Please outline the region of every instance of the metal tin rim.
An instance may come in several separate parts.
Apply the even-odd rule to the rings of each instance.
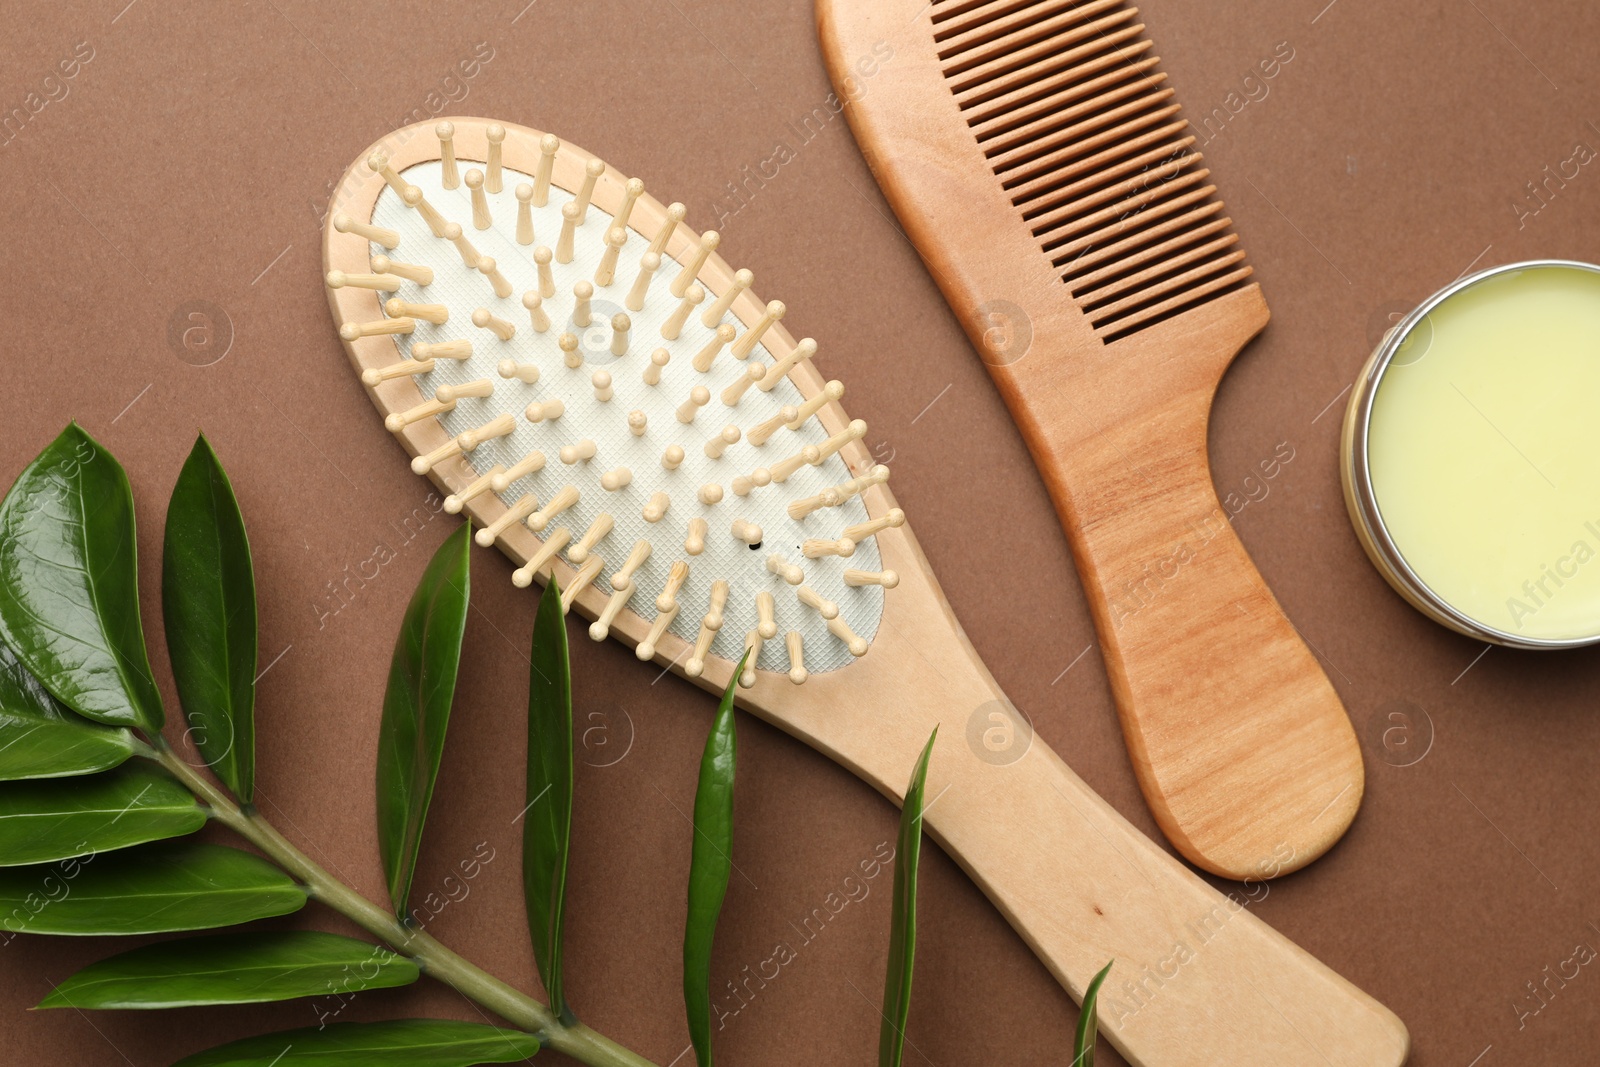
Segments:
[[[1491,643],[1532,650],[1577,648],[1600,643],[1600,618],[1593,635],[1559,639],[1534,638],[1505,631],[1468,616],[1441,597],[1414,572],[1387,529],[1372,486],[1368,448],[1368,432],[1377,389],[1392,360],[1413,329],[1439,305],[1462,290],[1499,275],[1549,267],[1570,268],[1600,274],[1600,266],[1580,261],[1545,259],[1500,265],[1458,279],[1424,301],[1384,336],[1355,383],[1345,419],[1343,476],[1348,506],[1365,549],[1380,572],[1414,606],[1441,623],[1461,633]]]

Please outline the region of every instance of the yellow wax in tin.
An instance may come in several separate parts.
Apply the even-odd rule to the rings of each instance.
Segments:
[[[1413,332],[1377,384],[1368,433],[1369,475],[1379,512],[1392,540],[1414,573],[1443,600],[1485,627],[1532,639],[1565,640],[1600,635],[1600,273],[1571,267],[1541,266],[1485,278],[1447,298]]]

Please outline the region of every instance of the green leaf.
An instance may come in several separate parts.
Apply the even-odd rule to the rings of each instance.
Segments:
[[[287,1067],[306,1064],[316,1067],[472,1067],[477,1064],[518,1062],[532,1056],[540,1048],[537,1038],[530,1034],[481,1024],[436,1020],[398,1020],[372,1023],[340,1023],[321,1028],[293,1030],[236,1041],[184,1059],[173,1067]]]
[[[7,646],[0,644],[0,781],[80,775],[116,767],[132,753],[132,737],[126,729],[107,727],[82,719],[60,705],[26,669]]]
[[[259,856],[233,848],[192,841],[177,841],[37,866],[0,869],[0,930],[51,935],[132,935],[218,928],[295,912],[306,903],[307,893],[285,873]]]
[[[441,546],[426,569],[409,604],[394,648],[380,728],[377,776],[377,812],[380,849],[391,900],[397,914],[405,915],[423,828],[442,756],[457,675],[469,599],[470,524],[463,524]]]
[[[732,867],[733,794],[736,765],[736,740],[734,702],[737,680],[750,653],[747,648],[723,695],[702,754],[693,817],[694,834],[688,892],[687,918],[683,949],[683,977],[685,1005],[691,1039],[700,1067],[712,1065],[710,975],[713,938]]]
[[[893,888],[890,941],[880,1032],[879,1067],[900,1067],[906,1042],[905,1032],[910,1006],[915,955],[917,878],[922,838],[925,778],[937,732],[936,726],[917,762],[902,804]]]
[[[151,766],[126,766],[100,774],[79,778],[0,783],[0,867],[49,862],[189,834],[206,823],[206,814],[190,792],[165,773]]]
[[[1092,980],[1082,1001],[1082,1008],[1075,1034],[1073,1067],[1094,1067],[1095,1058],[1094,1053],[1097,1034],[1097,999],[1099,990],[1113,965],[1114,960],[1108,962]]]
[[[537,965],[552,1007],[559,1014],[566,1010],[562,966],[564,902],[569,851],[573,789],[573,734],[570,668],[566,627],[556,580],[552,577],[545,585],[535,618],[530,663],[529,717],[523,859],[523,876],[528,918]]]
[[[164,714],[148,661],[139,612],[134,510],[130,486],[121,465],[74,422],[28,466],[0,504],[0,637],[50,692],[79,714],[107,725],[137,727],[154,736],[160,730]]]
[[[39,1004],[39,1008],[118,1009],[162,1009],[206,1005],[259,1003],[322,995],[341,996],[361,990],[405,986],[421,975],[416,963],[382,946],[317,930],[220,934],[168,941],[138,948],[90,965],[62,982]]]
[[[241,514],[229,480],[208,440],[199,436],[176,482],[166,516],[162,584],[164,621],[170,660],[183,709],[197,746],[217,776],[246,804],[253,799],[254,745],[253,709],[257,668],[257,604],[250,550]]]

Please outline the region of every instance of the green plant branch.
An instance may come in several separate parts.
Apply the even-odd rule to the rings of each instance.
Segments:
[[[243,837],[305,886],[310,896],[336,911],[417,964],[426,973],[519,1028],[536,1035],[544,1045],[594,1067],[656,1067],[652,1062],[580,1023],[564,1021],[544,1005],[464,959],[421,929],[405,925],[395,915],[360,895],[301,852],[258,812],[242,810],[232,799],[182,759],[165,740],[157,736],[141,754],[154,759],[210,807],[213,817]]]

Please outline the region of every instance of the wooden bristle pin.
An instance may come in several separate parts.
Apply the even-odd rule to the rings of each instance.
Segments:
[[[591,377],[591,383],[596,401],[603,403],[608,402],[614,397],[614,391],[611,374],[603,370],[596,370]]]
[[[855,634],[846,621],[841,615],[827,621],[827,627],[832,634],[846,644],[847,648],[851,655],[858,658],[865,655],[869,649],[869,642]]]
[[[819,459],[814,462],[818,463],[837,452],[846,445],[865,436],[869,425],[863,420],[857,419],[850,422],[846,429],[828,438],[819,448]]]
[[[730,584],[725,580],[720,579],[712,583],[707,612],[703,619],[704,624],[713,631],[719,631],[725,622],[725,612],[730,590]]]
[[[503,299],[512,295],[513,287],[509,281],[498,268],[496,261],[491,257],[481,255],[477,268],[490,282],[496,296]]]
[[[447,323],[449,316],[448,306],[443,304],[420,304],[410,303],[399,298],[389,298],[384,305],[385,312],[391,316],[407,316],[429,322],[436,325]]]
[[[567,368],[575,370],[583,366],[584,359],[580,346],[579,338],[571,332],[563,332],[558,338],[558,348],[563,352],[563,363]]]
[[[501,468],[500,473],[493,478],[491,484],[495,492],[502,493],[518,480],[543,469],[546,464],[546,455],[541,451],[535,450],[530,452],[521,460],[509,468]]]
[[[483,398],[492,395],[494,388],[493,382],[486,378],[453,385],[448,384],[439,386],[435,391],[435,398],[446,402],[467,397]]]
[[[364,384],[368,386],[375,386],[385,381],[432,371],[435,365],[434,360],[417,360],[413,359],[391,364],[380,368],[370,368],[363,370],[361,377]]]
[[[398,432],[415,423],[453,409],[455,405],[454,401],[442,402],[435,399],[426,401],[403,411],[391,413],[385,417],[385,428],[392,433]]]
[[[751,385],[761,383],[769,374],[769,367],[757,361],[752,361],[747,366],[744,374],[738,377],[724,389],[720,395],[723,405],[731,407],[737,406],[745,393]]]
[[[568,465],[585,462],[593,458],[597,450],[596,443],[591,439],[583,439],[575,443],[561,447],[558,454],[562,463]]]
[[[585,165],[585,176],[574,201],[577,207],[576,222],[580,225],[586,221],[587,213],[597,181],[606,169],[605,163],[597,158],[591,158]]]
[[[894,589],[899,583],[899,577],[896,571],[891,569],[875,572],[853,569],[846,569],[843,573],[843,579],[848,586],[855,587],[874,585],[880,586],[886,589]]]
[[[681,298],[696,281],[699,272],[720,243],[720,234],[714,230],[708,230],[702,234],[691,258],[675,278],[670,289],[673,296]]]
[[[836,488],[829,488],[818,494],[791,502],[785,509],[792,520],[799,521],[820,508],[840,506],[845,499]]]
[[[533,196],[533,185],[522,183],[516,187],[515,196],[518,202],[516,233],[516,242],[521,245],[532,245],[535,237],[530,204]]]
[[[677,408],[676,413],[677,420],[681,423],[688,424],[693,422],[700,408],[706,405],[710,399],[710,390],[703,386],[695,386],[691,391],[687,400]]]
[[[614,519],[610,514],[601,512],[594,520],[577,543],[567,553],[569,560],[574,563],[583,563],[599,542],[608,535],[614,527]]]
[[[747,545],[752,546],[758,545],[762,542],[763,532],[760,526],[742,518],[734,520],[731,525],[731,535],[737,540]]]
[[[769,468],[772,480],[781,484],[796,471],[801,467],[807,465],[815,465],[820,462],[820,455],[819,450],[816,446],[808,445],[795,454],[780,461]]]
[[[697,492],[697,498],[704,506],[712,506],[720,502],[724,496],[724,491],[721,485],[716,483],[704,483]]]
[[[579,219],[579,209],[575,203],[570,202],[561,208],[563,222],[559,233],[555,251],[556,261],[564,264],[572,262],[574,255],[575,232]]]
[[[544,538],[543,544],[525,564],[513,572],[512,579],[514,586],[521,588],[528,587],[537,573],[552,562],[571,537],[570,531],[564,528],[557,528]]]
[[[445,227],[445,238],[454,244],[466,268],[470,270],[478,267],[481,258],[479,253],[466,236],[459,224],[450,221]]]
[[[407,196],[405,201],[420,213],[435,238],[445,238],[448,222],[433,205],[424,198],[418,188],[415,197]]]
[[[569,613],[572,605],[580,593],[594,582],[604,568],[604,559],[597,555],[591,555],[577,570],[567,587],[562,589],[560,602],[563,615]]]
[[[413,344],[411,350],[414,358],[430,360],[442,358],[463,361],[470,359],[473,353],[472,341],[468,339],[458,339],[444,342],[418,342]]]
[[[624,302],[626,309],[636,312],[643,310],[649,287],[660,264],[661,255],[648,251],[641,259],[637,276]]]
[[[692,654],[685,663],[685,672],[690,678],[698,677],[703,672],[705,659],[722,625],[724,610],[729,590],[728,581],[719,579],[712,586],[708,611],[703,617]]]
[[[823,597],[808,585],[801,584],[796,589],[796,596],[805,605],[817,611],[824,620],[830,620],[837,617],[839,613],[839,609],[836,603]]]
[[[677,597],[688,577],[690,570],[688,562],[678,560],[672,564],[666,584],[654,603],[659,612],[677,611]]]
[[[397,195],[404,195],[409,186],[390,165],[388,157],[380,152],[369,156],[367,163],[369,170],[379,174]]]
[[[763,638],[759,630],[752,630],[747,633],[745,641],[745,647],[748,653],[744,658],[744,665],[738,679],[738,685],[742,688],[752,688],[757,678],[757,669],[755,665],[761,654]]]
[[[841,399],[845,393],[843,383],[837,380],[829,380],[822,391],[804,401],[799,407],[795,418],[785,425],[792,430],[799,430],[807,420],[829,403]]]
[[[483,172],[475,168],[466,171],[464,181],[471,195],[474,228],[480,231],[490,229],[493,223],[484,189],[485,179]]]
[[[537,508],[537,498],[532,493],[524,495],[503,513],[475,533],[474,540],[481,547],[490,547],[503,532],[524,519]]]
[[[737,359],[745,359],[750,355],[770,327],[783,318],[786,313],[786,305],[781,301],[774,300],[767,304],[762,315],[752,327],[733,344],[732,353]]]
[[[516,424],[514,417],[508,413],[499,416],[487,423],[461,433],[456,439],[464,452],[472,452],[487,440],[507,436],[514,431]]]
[[[806,539],[802,545],[802,552],[808,559],[817,559],[829,556],[838,556],[847,558],[853,555],[856,547],[855,542],[842,538],[837,540],[821,539]]]
[[[798,417],[798,409],[792,405],[786,405],[774,416],[751,428],[746,434],[746,438],[753,446],[760,447],[779,429],[793,421]]]
[[[434,270],[429,266],[400,262],[380,254],[372,257],[371,261],[374,272],[391,274],[413,282],[424,287],[430,285],[434,278]],[[444,318],[428,320],[442,323],[448,316],[448,309],[443,305],[411,305],[411,306],[443,309]],[[428,318],[428,316],[417,315],[417,317]]]
[[[543,530],[555,518],[578,502],[580,492],[570,484],[565,486],[548,502],[544,508],[536,512],[528,518],[528,526],[536,532]]]
[[[696,355],[691,363],[694,369],[705,374],[711,370],[716,357],[725,346],[731,343],[737,331],[731,324],[724,323],[717,327],[714,335]]]
[[[741,437],[741,432],[737,426],[731,424],[726,426],[715,436],[706,442],[703,448],[704,455],[711,459],[720,459],[727,447],[737,443]]]
[[[408,317],[398,317],[381,319],[363,323],[343,323],[338,330],[341,338],[347,341],[354,341],[364,337],[412,334],[416,325],[415,319]]]
[[[606,288],[612,284],[615,278],[620,252],[627,239],[627,232],[624,228],[615,226],[608,230],[605,239],[605,250],[602,254],[593,276],[594,284],[599,287]]]
[[[467,503],[493,488],[499,491],[494,483],[497,476],[504,472],[504,467],[498,464],[476,479],[460,492],[446,497],[443,503],[443,510],[449,514],[459,514]]]
[[[705,519],[697,517],[689,521],[683,549],[691,556],[697,556],[704,551],[706,537],[709,527]]]
[[[667,470],[676,470],[682,463],[686,456],[685,450],[680,446],[675,444],[664,450],[660,466]]]
[[[642,381],[648,386],[655,386],[659,385],[662,370],[670,360],[670,352],[665,348],[659,347],[652,352],[650,360],[642,372]]]
[[[480,307],[474,310],[471,317],[474,326],[488,330],[502,341],[510,341],[515,334],[516,330],[514,323],[495,315],[485,308]]]
[[[547,300],[553,298],[556,292],[553,271],[551,264],[554,255],[548,246],[537,246],[533,254],[537,269],[538,285],[538,292],[541,298]]]
[[[630,469],[626,467],[617,467],[604,473],[600,480],[602,488],[609,492],[616,492],[630,484],[632,480],[632,474]]]
[[[614,227],[626,227],[631,216],[631,212],[635,204],[643,194],[645,188],[643,180],[636,177],[627,180],[624,186],[624,195],[613,222]]]
[[[670,497],[666,492],[657,490],[650,498],[642,510],[642,518],[649,523],[655,523],[662,520],[670,507]]]
[[[740,269],[734,273],[733,283],[701,314],[701,323],[708,328],[717,326],[741,294],[753,284],[753,273],[747,269]]]
[[[547,420],[559,419],[564,412],[565,408],[564,402],[557,398],[551,398],[541,402],[537,401],[529,404],[525,410],[525,416],[529,422],[537,423]]]
[[[610,577],[610,583],[613,589],[619,590],[632,587],[634,574],[649,558],[653,549],[652,543],[646,539],[638,539],[622,566]]]
[[[540,377],[540,369],[536,364],[528,363],[520,363],[511,359],[501,359],[497,365],[497,372],[501,378],[509,380],[515,379],[525,384],[536,384]]]
[[[648,417],[643,410],[636,409],[628,414],[627,421],[631,434],[636,437],[643,436],[648,426]]]
[[[841,536],[858,544],[867,538],[874,536],[884,530],[899,528],[905,524],[905,515],[902,509],[895,508],[878,518],[867,522],[850,526],[845,529]]]
[[[804,581],[804,569],[791,563],[778,553],[772,553],[767,557],[766,566],[768,571],[784,580],[788,584],[792,586],[799,585]]]
[[[666,208],[664,221],[649,245],[648,251],[666,258],[669,241],[678,226],[686,216],[688,210],[682,203],[674,202]]]
[[[341,233],[353,233],[390,250],[396,249],[400,242],[400,235],[397,231],[357,220],[341,213],[334,216],[332,222],[334,229]]]
[[[548,314],[542,307],[543,299],[536,290],[530,290],[522,296],[523,306],[529,311],[530,325],[535,333],[544,333],[551,327],[551,320]]]
[[[757,384],[762,391],[770,391],[798,365],[814,356],[817,350],[817,342],[811,338],[803,338],[789,354],[777,360],[770,369],[765,379]]]
[[[533,192],[533,206],[543,207],[547,205],[555,158],[560,148],[560,141],[554,134],[546,134],[540,140],[540,156],[536,171]]]
[[[704,299],[704,289],[696,283],[688,287],[684,293],[675,295],[680,296],[680,303],[660,327],[660,334],[664,339],[673,340],[678,338],[687,319],[693,308]]]
[[[642,661],[648,661],[654,656],[657,645],[675,619],[678,612],[678,607],[675,602],[671,610],[659,613],[653,621],[645,638],[636,646],[635,653],[637,658]]]
[[[441,166],[442,164],[441,183],[444,189],[455,190],[460,185],[460,175],[453,144],[454,128],[453,123],[446,121],[438,124],[434,129],[440,144]]]
[[[593,323],[592,309],[593,285],[587,281],[580,281],[575,284],[573,289],[574,301],[574,310],[572,316],[573,323],[580,328],[587,328]]]
[[[333,269],[326,274],[326,283],[329,288],[338,289],[346,287],[361,288],[377,291],[392,292],[400,288],[404,280],[400,276],[392,274],[351,274]]]
[[[757,468],[749,475],[741,475],[734,478],[732,484],[732,488],[735,495],[742,497],[748,496],[755,488],[763,488],[772,483],[771,471],[766,468]]]
[[[625,584],[616,588],[596,621],[590,625],[588,632],[591,639],[598,642],[605,640],[616,618],[631,599],[634,589],[631,585]]]
[[[808,679],[808,673],[804,665],[803,646],[803,639],[800,632],[791,630],[786,634],[786,649],[790,663],[789,678],[794,685],[801,685]]]
[[[775,603],[773,595],[768,591],[763,590],[756,594],[756,605],[758,616],[758,632],[765,641],[777,637],[778,628],[775,616]]]
[[[461,444],[458,438],[451,438],[442,445],[429,452],[417,456],[412,459],[410,465],[414,474],[424,475],[430,472],[435,466],[461,454],[462,450]]]
[[[503,125],[492,122],[486,129],[485,134],[488,145],[486,165],[487,171],[485,186],[488,192],[499,194],[503,189],[502,145],[507,133]]]
[[[610,347],[611,355],[620,357],[626,354],[628,350],[631,325],[631,319],[626,313],[618,312],[611,318],[612,336]]]
[[[877,465],[868,473],[849,480],[833,488],[839,496],[839,503],[860,494],[870,487],[886,483],[890,476],[890,469],[883,465]],[[837,506],[836,503],[828,506]]]

